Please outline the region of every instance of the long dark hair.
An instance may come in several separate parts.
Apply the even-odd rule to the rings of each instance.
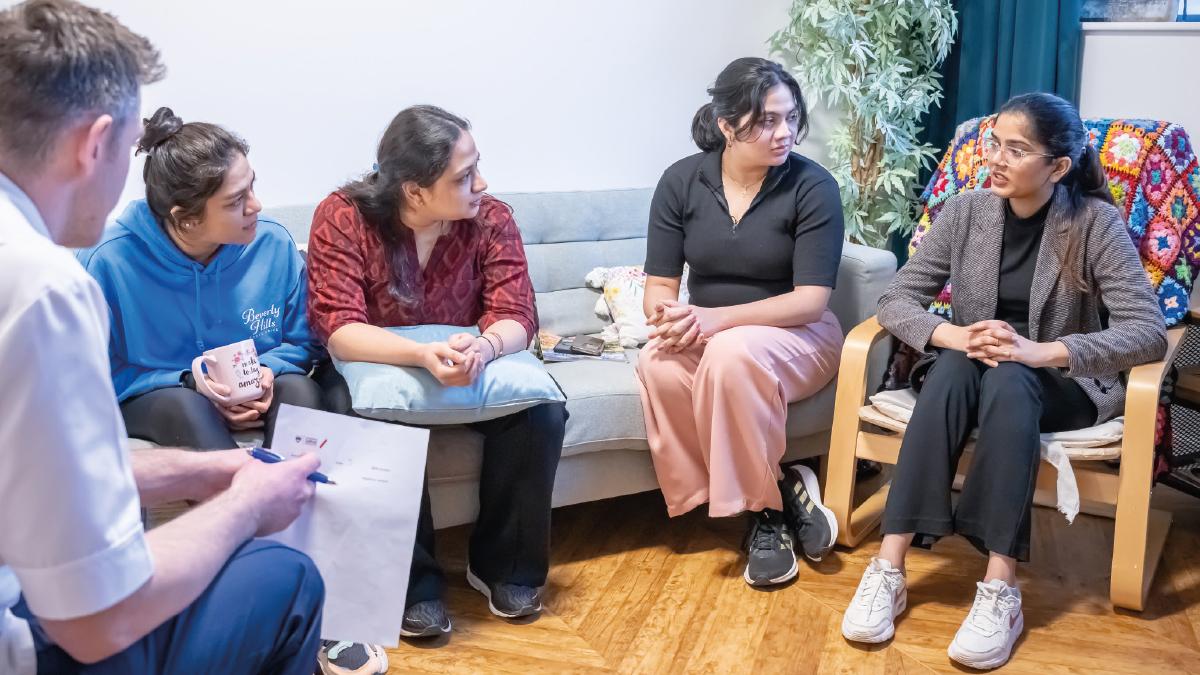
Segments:
[[[718,119],[724,119],[735,128],[735,138],[746,141],[763,118],[763,104],[769,90],[780,84],[786,85],[795,99],[799,116],[796,142],[802,140],[808,133],[808,112],[799,84],[780,64],[763,58],[746,57],[734,60],[721,71],[712,87],[706,91],[713,99],[699,108],[692,121],[692,137],[697,146],[704,152],[718,151],[728,143],[718,124]],[[748,114],[749,118],[739,127],[738,122]]]
[[[390,292],[401,305],[411,306],[417,301],[410,291],[408,262],[400,241],[402,223],[397,222],[400,211],[405,205],[402,186],[409,181],[427,189],[441,176],[449,164],[454,147],[463,132],[470,129],[469,122],[438,107],[430,105],[419,105],[404,109],[395,116],[384,133],[378,147],[376,165],[370,173],[343,186],[340,191],[355,204],[369,226],[376,232],[383,244],[391,273]]]
[[[219,190],[236,155],[248,155],[249,147],[245,141],[220,126],[207,123],[184,123],[169,107],[160,107],[149,120],[143,120],[143,133],[135,152],[147,154],[143,170],[147,204],[162,226],[180,228],[185,220],[197,218],[203,214],[207,200]],[[181,208],[177,216],[170,213],[175,206]]]
[[[1090,143],[1079,113],[1071,103],[1053,94],[1039,92],[1014,96],[999,109],[1001,114],[1010,113],[1023,115],[1028,122],[1035,140],[1046,148],[1046,152],[1056,158],[1066,157],[1071,159],[1071,168],[1059,183],[1067,190],[1068,198],[1067,228],[1064,233],[1066,245],[1058,250],[1062,272],[1078,290],[1086,292],[1089,288],[1083,276],[1082,267],[1074,264],[1080,255],[1082,235],[1076,220],[1084,209],[1085,200],[1090,197],[1115,205],[1096,147]]]

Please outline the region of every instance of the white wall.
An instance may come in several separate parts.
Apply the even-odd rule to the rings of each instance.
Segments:
[[[1200,23],[1130,24],[1085,24],[1082,61],[1080,111],[1084,117],[1119,117],[1169,120],[1184,125],[1196,147],[1200,147],[1200,80],[1195,71],[1200,62]]]
[[[670,162],[696,151],[689,137],[690,120],[719,70],[734,57],[766,54],[766,39],[786,21],[787,0],[676,0],[387,2],[292,0],[209,0],[205,2],[148,2],[144,0],[91,0],[160,46],[169,71],[166,80],[144,90],[143,112],[168,104],[184,119],[222,123],[249,140],[261,198],[268,206],[317,201],[347,179],[370,168],[379,136],[397,110],[414,103],[436,103],[471,120],[483,158],[482,169],[493,191],[562,190],[652,186]],[[141,197],[140,161],[135,161],[125,198]],[[820,146],[820,123],[811,146]]]

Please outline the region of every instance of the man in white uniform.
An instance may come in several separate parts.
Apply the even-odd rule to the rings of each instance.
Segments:
[[[68,0],[30,0],[0,13],[0,673],[314,673],[324,587],[311,561],[300,552],[251,538],[287,527],[314,491],[306,476],[319,465],[312,454],[274,465],[252,461],[240,450],[200,453],[166,450],[130,452],[111,382],[107,348],[109,314],[99,288],[65,248],[93,245],[120,194],[138,133],[139,88],[163,75],[156,49],[108,15]],[[204,501],[190,513],[145,534],[138,507],[181,499]]]

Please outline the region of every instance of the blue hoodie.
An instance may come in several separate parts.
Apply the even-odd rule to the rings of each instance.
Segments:
[[[249,245],[223,245],[207,266],[185,256],[169,238],[143,199],[131,202],[95,247],[77,252],[78,260],[98,282],[109,305],[111,329],[109,345],[113,384],[120,401],[160,388],[179,386],[183,372],[190,370],[192,360],[206,350],[253,337],[262,364],[276,374],[307,373],[323,351],[310,330],[306,316],[307,283],[304,261],[284,226],[260,217],[255,238]]]

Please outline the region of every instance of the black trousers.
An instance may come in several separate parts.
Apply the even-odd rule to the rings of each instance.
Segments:
[[[211,401],[198,392],[185,387],[171,387],[152,391],[127,400],[120,406],[129,435],[164,446],[192,448],[202,450],[236,448],[236,443],[226,422]],[[322,392],[318,384],[307,376],[293,373],[279,376],[274,380],[274,398],[264,420],[264,446],[270,448],[279,406],[284,403],[314,409],[324,409]]]
[[[1034,369],[1018,363],[1002,363],[994,369],[955,350],[942,350],[926,378],[902,443],[882,522],[883,534],[915,533],[912,545],[928,549],[940,536],[955,533],[963,536],[982,552],[993,552],[1026,561],[1029,557],[1031,510],[1040,458],[1039,433],[1083,428],[1095,424],[1097,409],[1080,386],[1053,368]],[[971,464],[955,509],[951,504],[952,484],[962,450],[974,428],[980,429]]]
[[[484,453],[479,486],[479,513],[470,537],[468,560],[471,570],[487,583],[508,583],[535,587],[544,585],[548,573],[552,490],[563,441],[567,414],[563,403],[546,403],[501,418],[465,425],[484,436]],[[435,559],[435,537],[426,476],[423,486],[416,541],[411,567],[406,606],[443,597],[445,585],[444,573]],[[317,378],[326,390],[331,411],[353,415],[348,387],[332,367],[318,369]]]

